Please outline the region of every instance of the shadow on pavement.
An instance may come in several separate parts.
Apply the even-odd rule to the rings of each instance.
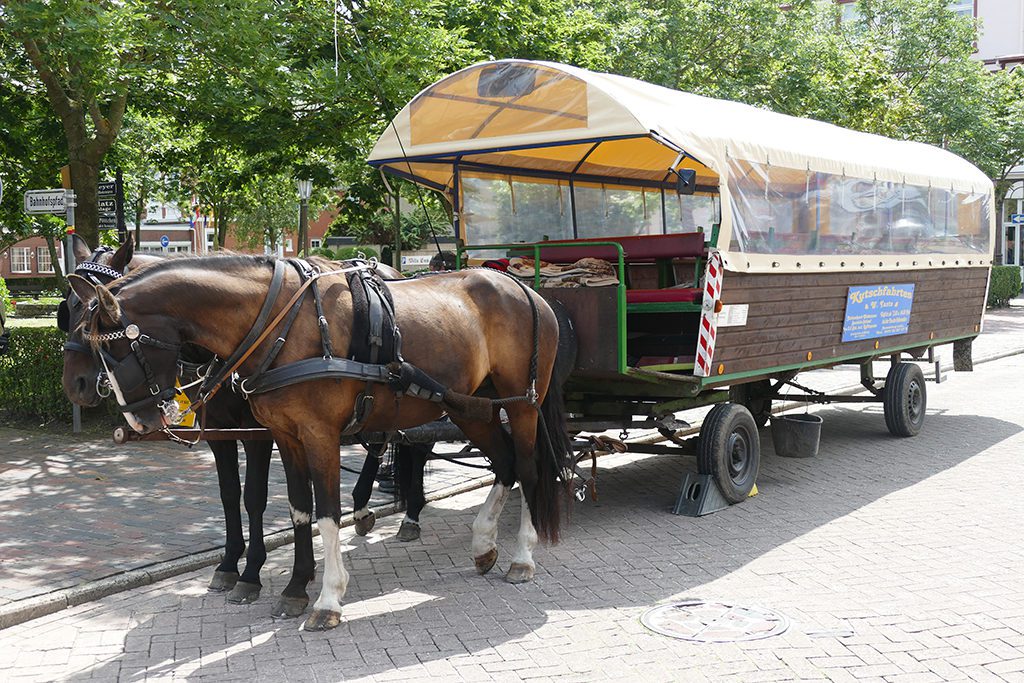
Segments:
[[[205,595],[195,578],[123,600],[107,599],[92,619],[133,619],[121,655],[79,674],[79,678],[130,679],[147,674],[219,678],[248,670],[262,677],[297,679],[352,677],[379,674],[403,666],[476,652],[520,638],[527,647],[532,632],[549,621],[549,611],[568,610],[583,618],[590,609],[639,609],[683,594],[728,574],[793,539],[889,495],[952,468],[1021,431],[1021,426],[997,419],[930,413],[925,430],[913,440],[897,439],[887,434],[880,410],[825,409],[821,450],[816,458],[797,460],[775,456],[767,429],[761,432],[763,458],[758,497],[702,519],[669,516],[682,475],[694,468],[693,460],[654,455],[612,466],[613,460],[600,461],[599,500],[576,505],[560,546],[537,549],[538,572],[535,582],[514,587],[501,580],[510,558],[518,520],[518,496],[512,496],[501,520],[499,565],[486,577],[475,576],[469,556],[469,527],[477,508],[457,509],[450,500],[426,508],[422,542],[404,545],[390,536],[397,525],[385,524],[386,536],[351,539],[345,561],[352,574],[342,626],[328,634],[298,632],[299,621],[275,622],[267,616],[272,601],[285,583],[290,549],[277,552],[263,598],[251,607],[225,606],[222,596]],[[560,638],[572,643],[571,621]]]

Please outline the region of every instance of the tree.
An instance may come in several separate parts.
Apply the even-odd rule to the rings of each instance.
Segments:
[[[130,100],[145,104],[147,108],[180,101],[219,71],[228,72],[237,80],[266,81],[279,67],[276,39],[286,25],[288,6],[273,0],[254,0],[227,4],[214,0],[192,0],[186,3],[153,3],[146,0],[64,0],[48,3],[25,0],[0,0],[0,71],[28,91],[41,85],[50,109],[60,123],[66,145],[72,184],[77,195],[76,230],[93,247],[98,243],[97,183],[102,162],[121,132]]]
[[[171,121],[158,114],[132,109],[127,114],[122,130],[105,163],[107,174],[111,178],[118,167],[123,171],[126,223],[133,223],[135,227],[135,245],[141,244],[141,227],[150,199],[164,195],[164,171],[174,146],[174,132]]]

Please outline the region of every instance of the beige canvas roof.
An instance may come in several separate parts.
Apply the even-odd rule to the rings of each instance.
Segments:
[[[688,156],[680,165],[698,169],[698,184],[714,185],[721,192],[723,209],[728,206],[729,186],[718,178],[727,174],[729,158],[807,171],[990,195],[993,184],[981,170],[954,154],[933,146],[854,131],[810,119],[787,116],[735,102],[714,99],[672,90],[621,76],[591,72],[566,65],[518,60],[505,60],[474,65],[446,77],[422,91],[398,115],[377,142],[369,158],[370,163],[445,191],[453,186],[455,161],[512,174],[517,170],[655,182],[669,181],[667,170],[683,150]],[[730,211],[724,209],[721,228],[725,246],[731,233]]]
[[[574,141],[655,133],[699,160],[718,174],[724,170],[729,157],[800,169],[964,191],[985,192],[991,183],[984,173],[964,159],[936,147],[853,131],[818,121],[782,115],[743,104],[676,91],[621,76],[591,72],[566,65],[515,60],[477,64],[445,78],[421,92],[399,114],[378,141],[369,158],[371,163],[412,157],[465,154],[476,151],[536,145],[560,145]],[[563,149],[554,148],[501,155],[509,162],[560,171],[567,161],[578,161],[591,145],[586,143]],[[524,83],[522,95],[488,97],[487,85],[480,78],[494,77],[505,65],[534,72],[533,83]],[[662,176],[663,165],[650,175],[654,161],[626,151],[635,145],[621,144],[614,160],[601,164],[622,177]],[[447,186],[451,169],[424,172],[424,179]],[[401,162],[384,164],[401,171]],[[668,151],[660,160],[675,157]]]

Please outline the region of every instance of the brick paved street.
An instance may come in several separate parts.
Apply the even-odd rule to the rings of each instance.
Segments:
[[[224,523],[213,456],[204,445],[192,450],[165,442],[147,442],[116,446],[108,439],[80,441],[72,437],[33,434],[0,428],[0,595],[0,608],[23,599],[224,545]],[[291,528],[282,468],[276,453],[271,468],[270,494],[265,519],[265,534]],[[468,478],[464,469],[441,462],[430,464],[426,484],[428,492],[441,489]],[[346,448],[342,459],[345,466],[358,470],[366,453],[362,448]],[[350,511],[355,475],[343,471],[343,510]],[[370,504],[379,505],[394,499],[376,490]],[[241,459],[244,480],[244,455]]]
[[[661,456],[610,456],[600,461],[600,502],[577,505],[560,546],[539,549],[536,582],[514,587],[503,582],[518,520],[518,498],[513,495],[502,519],[498,568],[485,578],[475,575],[469,555],[469,525],[486,491],[474,491],[427,506],[422,542],[407,545],[394,540],[398,519],[388,518],[365,540],[342,531],[352,578],[341,627],[329,634],[300,632],[296,621],[273,621],[267,614],[291,564],[290,546],[272,553],[264,596],[252,606],[236,606],[205,592],[206,569],[120,594],[0,631],[0,659],[7,679],[103,679],[328,680],[370,678],[381,680],[547,680],[878,680],[901,681],[992,680],[1024,681],[1024,556],[1019,483],[1024,475],[1024,357],[1016,356],[978,366],[973,374],[956,374],[930,391],[926,429],[915,439],[894,439],[886,432],[879,405],[825,409],[821,453],[811,460],[790,460],[773,455],[769,433],[764,430],[760,496],[699,520],[668,515],[679,481],[693,461]],[[792,627],[782,636],[739,644],[693,644],[652,634],[638,620],[647,607],[693,596],[775,609],[789,617]]]

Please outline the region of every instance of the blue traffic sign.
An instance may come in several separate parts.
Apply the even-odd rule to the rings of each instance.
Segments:
[[[1010,214],[1010,222],[1017,224],[1024,223],[1024,214]]]
[[[161,235],[160,242],[161,246],[165,248],[169,246],[169,238],[167,235],[163,235],[162,237]]]

